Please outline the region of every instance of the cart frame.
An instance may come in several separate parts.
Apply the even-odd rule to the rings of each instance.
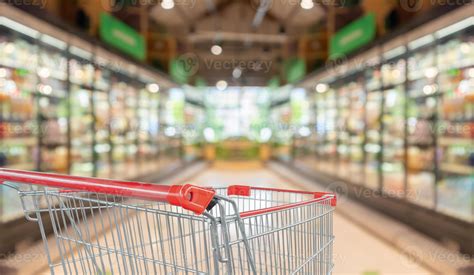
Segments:
[[[200,187],[188,184],[171,186],[33,172],[5,169],[0,169],[0,184],[16,189],[19,193],[26,219],[38,223],[45,247],[51,273],[79,274],[84,273],[109,274],[121,273],[190,274],[330,274],[333,268],[332,249],[334,238],[332,231],[332,213],[336,204],[336,197],[333,193],[300,191],[239,185],[217,188]],[[54,240],[48,238],[45,232],[47,225],[53,228]],[[51,246],[59,251],[59,258],[51,257]]]

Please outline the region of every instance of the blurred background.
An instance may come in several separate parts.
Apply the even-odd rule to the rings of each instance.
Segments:
[[[0,2],[0,167],[127,180],[189,182],[205,185],[239,184],[333,191],[339,195],[336,226],[335,274],[473,274],[474,235],[474,5],[468,0],[162,0],[8,0]],[[44,271],[44,254],[37,248],[40,235],[37,225],[26,220],[16,191],[0,187],[0,273],[34,274]]]

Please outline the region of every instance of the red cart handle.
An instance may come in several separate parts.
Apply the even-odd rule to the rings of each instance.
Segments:
[[[170,186],[124,181],[74,176],[35,172],[6,169],[0,169],[0,183],[9,182],[38,185],[50,187],[89,192],[121,196],[162,202],[166,202],[172,205],[179,206],[198,214],[202,214],[206,209],[215,195],[215,190],[200,187],[188,184],[182,185],[174,185]]]
[[[327,192],[315,192],[295,190],[282,189],[274,188],[256,187],[252,187],[244,185],[232,185],[227,188],[227,196],[235,195],[242,196],[247,196],[247,197],[251,195],[251,190],[273,191],[278,192],[282,192],[299,194],[303,194],[312,195],[314,199],[329,198],[331,199],[330,204],[335,207],[337,203],[337,198],[335,194]]]

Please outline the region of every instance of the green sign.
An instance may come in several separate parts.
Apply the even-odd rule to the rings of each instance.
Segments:
[[[376,33],[375,13],[370,13],[366,15],[346,26],[338,32],[331,38],[330,43],[330,58],[333,59],[338,58],[347,54],[367,44],[372,41],[375,37]]]
[[[208,86],[208,85],[205,79],[201,77],[197,77],[195,81],[195,86],[198,88],[204,88]]]
[[[136,31],[131,27],[107,13],[103,12],[100,17],[100,36],[104,42],[133,57],[140,60],[145,60],[146,56],[146,46],[145,39]]]
[[[290,83],[294,83],[300,80],[305,77],[306,71],[306,67],[305,60],[304,60],[300,58],[294,58],[287,60],[284,65],[284,69],[287,82]]]
[[[267,86],[271,89],[277,89],[280,85],[280,80],[278,76],[275,76],[273,77],[268,81]]]

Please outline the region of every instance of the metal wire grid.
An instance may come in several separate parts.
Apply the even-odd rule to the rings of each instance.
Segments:
[[[20,191],[26,217],[38,222],[44,238],[44,224],[41,213],[48,214],[55,237],[55,247],[61,255],[60,259],[50,259],[50,267],[53,274],[198,274],[329,274],[332,269],[332,208],[328,200],[302,206],[241,219],[235,213],[248,211],[310,199],[311,195],[269,191],[252,190],[252,197],[232,197],[233,202],[224,200],[206,216],[197,216],[181,208],[162,203],[126,199],[119,196],[106,196],[93,193],[79,192],[67,192],[51,189],[36,190]],[[45,240],[45,246],[49,258],[50,248]],[[217,189],[217,194],[224,194],[226,189]]]
[[[195,215],[181,208],[162,203],[137,200],[127,200],[119,196],[106,196],[93,193],[77,192],[69,192],[63,193],[56,190],[44,190],[40,191],[20,191],[20,197],[31,199],[25,211],[26,215],[39,223],[41,231],[45,222],[40,213],[47,213],[55,236],[54,249],[59,250],[60,259],[50,259],[50,266],[52,274],[209,274],[214,269],[213,254],[209,239],[209,221],[204,217]],[[45,246],[48,256],[52,247]]]
[[[332,257],[334,236],[332,230],[333,226],[332,213],[334,209],[330,203],[330,198],[321,201],[278,211],[242,218],[243,223],[257,274],[331,274],[333,267]],[[250,196],[231,196],[230,198],[236,202],[240,210],[249,211],[291,203],[304,201],[312,199],[314,195],[265,190],[252,190]],[[238,230],[237,220],[233,219],[228,224],[231,238],[230,243],[231,248],[229,252],[234,259],[232,269],[233,274],[243,274],[252,273],[251,264],[243,256],[245,252],[244,244]],[[218,193],[222,194],[227,191],[224,189],[218,189]],[[227,215],[234,215],[229,207]]]

